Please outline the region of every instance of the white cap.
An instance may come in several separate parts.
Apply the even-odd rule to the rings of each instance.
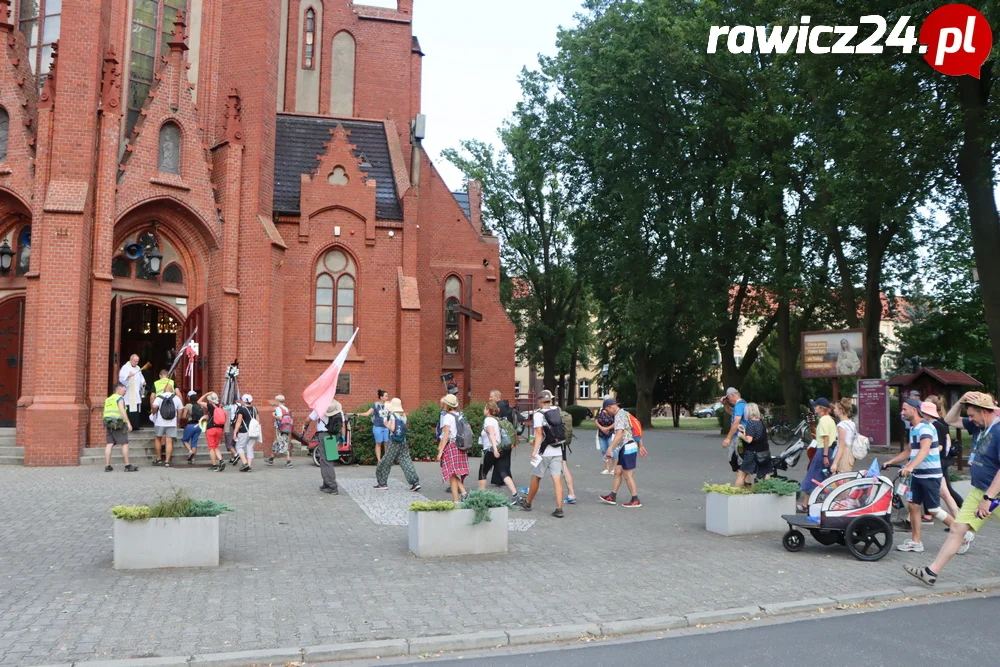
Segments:
[[[241,398],[242,402],[247,403],[252,403],[253,399],[252,395],[248,394],[244,394]]]

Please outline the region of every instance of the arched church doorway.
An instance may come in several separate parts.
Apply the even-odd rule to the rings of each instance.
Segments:
[[[6,300],[0,304],[0,427],[15,427],[17,401],[21,393],[23,352],[24,312],[25,299],[21,297]]]
[[[138,355],[140,367],[149,366],[142,372],[146,382],[146,390],[141,411],[144,419],[149,412],[148,396],[152,389],[161,369],[169,369],[173,362],[178,348],[184,341],[178,341],[182,323],[177,314],[172,312],[152,301],[144,301],[126,304],[120,308],[120,337],[116,356],[120,361],[119,367],[128,361],[132,354]]]

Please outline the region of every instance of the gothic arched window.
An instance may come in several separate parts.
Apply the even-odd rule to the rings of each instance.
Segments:
[[[18,25],[26,40],[28,48],[28,61],[32,71],[37,75],[37,84],[40,90],[50,69],[53,45],[59,39],[61,24],[61,7],[64,0],[21,0],[19,4]]]
[[[332,41],[332,63],[330,97],[330,114],[337,116],[354,116],[355,63],[356,45],[353,36],[344,30],[335,35]]]
[[[112,277],[123,278],[131,278],[131,264],[128,259],[120,255],[113,258],[111,268]]]
[[[176,263],[172,263],[163,270],[162,275],[162,283],[183,284],[183,272],[180,266]]]
[[[445,282],[445,334],[444,338],[445,354],[450,355],[460,355],[460,318],[458,313],[453,310],[454,306],[459,305],[461,293],[461,281],[455,276],[451,276]]]
[[[126,139],[131,139],[131,134],[153,82],[159,57],[168,51],[174,28],[174,22],[180,10],[187,10],[187,0],[134,0],[131,40],[131,50],[129,66],[129,84],[126,104],[127,108]],[[48,4],[54,0],[45,0]]]
[[[17,264],[15,274],[19,276],[25,275],[30,269],[30,263],[31,225],[26,225],[20,229],[17,235]]]
[[[0,162],[5,161],[7,158],[9,139],[9,113],[4,109],[0,107]]]
[[[159,144],[158,167],[160,172],[172,174],[180,174],[180,142],[181,138],[179,126],[175,123],[171,122],[167,122],[161,128],[159,136]]]
[[[345,342],[349,340],[355,328],[355,320],[354,316],[357,273],[355,264],[350,255],[337,247],[327,252],[319,261],[316,268],[315,323],[314,341],[319,342]]]
[[[314,64],[316,16],[314,8],[309,8],[305,14],[305,22],[303,36],[303,69],[314,69]]]

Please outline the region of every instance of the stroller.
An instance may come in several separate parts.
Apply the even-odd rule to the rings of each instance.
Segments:
[[[790,480],[785,476],[782,475],[780,471],[787,472],[790,468],[794,468],[807,448],[807,443],[799,437],[779,454],[771,457],[772,466],[775,471],[774,475],[776,478],[794,482],[798,480]]]
[[[781,515],[790,527],[781,540],[785,549],[792,552],[801,551],[805,546],[804,536],[800,529],[808,530],[814,539],[825,546],[843,544],[857,560],[876,561],[888,554],[893,544],[893,530],[890,520],[896,498],[894,483],[884,476],[871,477],[865,472],[850,472],[831,476],[818,485],[809,496],[808,514]]]

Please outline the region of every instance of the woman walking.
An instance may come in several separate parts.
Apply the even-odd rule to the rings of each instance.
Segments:
[[[484,423],[479,442],[483,448],[483,459],[479,469],[479,489],[485,489],[488,477],[492,470],[496,469],[496,475],[501,478],[511,493],[511,504],[518,504],[519,496],[511,475],[511,446],[503,447],[498,417],[500,412],[499,407],[494,401],[489,401],[484,408]]]
[[[463,483],[469,472],[467,454],[456,447],[455,440],[457,429],[457,421],[454,413],[458,408],[457,398],[451,393],[442,398],[440,402],[443,409],[439,422],[440,438],[438,448],[437,459],[441,465],[443,482],[449,485],[454,503],[458,503],[468,495]]]
[[[241,472],[251,472],[254,456],[254,447],[259,437],[259,432],[255,434],[250,433],[250,423],[258,419],[257,409],[252,405],[253,399],[250,394],[244,394],[238,404],[235,419],[233,423],[233,432],[236,438],[236,450],[242,463]]]
[[[751,478],[755,476],[758,480],[768,477],[774,473],[770,453],[766,427],[763,421],[759,406],[755,403],[749,403],[746,407],[745,414],[746,422],[741,422],[738,433],[744,444],[743,459],[739,467],[734,487],[741,488],[751,485]]]
[[[830,468],[831,474],[853,472],[856,462],[852,449],[854,442],[858,435],[857,428],[852,419],[853,407],[852,401],[845,397],[833,404],[833,414],[837,422],[837,442],[836,453]]]
[[[198,400],[199,405],[204,409],[206,422],[206,439],[210,457],[211,466],[209,470],[215,472],[222,472],[225,468],[225,463],[219,447],[224,438],[224,427],[227,420],[225,410],[221,407],[219,397],[215,392],[208,392]]]
[[[829,400],[821,397],[813,401],[811,405],[813,411],[819,418],[816,429],[816,453],[810,462],[804,479],[801,484],[801,491],[807,503],[809,496],[818,485],[830,475],[830,467],[836,459],[837,439],[837,427],[831,415],[832,410]],[[797,506],[798,512],[805,512],[809,509],[803,503]]]
[[[407,418],[399,398],[393,398],[386,406],[387,417],[386,422],[389,434],[388,442],[382,457],[376,468],[376,490],[388,490],[387,482],[393,464],[398,462],[410,487],[411,492],[415,492],[421,489],[417,472],[410,455],[406,424]]]
[[[939,445],[942,473],[942,480],[940,490],[941,500],[945,508],[953,518],[957,517],[964,499],[951,485],[949,477],[949,468],[956,460],[957,451],[953,446],[948,426],[940,416],[947,414],[948,410],[943,398],[933,394],[921,405],[921,411],[930,418],[939,438]]]
[[[611,443],[614,437],[614,429],[615,417],[608,412],[607,408],[612,405],[616,405],[615,399],[609,398],[605,398],[601,409],[595,417],[595,423],[598,429],[598,440],[605,468],[601,473],[603,475],[609,475],[614,474],[613,468],[614,464],[613,460],[606,457],[607,450]]]

